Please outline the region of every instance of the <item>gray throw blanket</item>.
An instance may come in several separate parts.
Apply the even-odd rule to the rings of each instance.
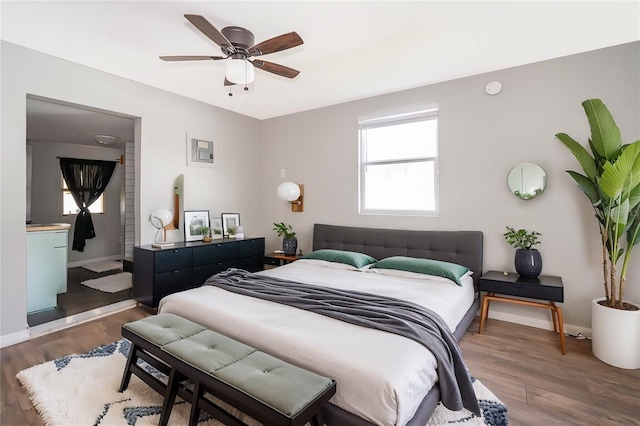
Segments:
[[[446,408],[455,411],[465,408],[479,416],[481,412],[468,372],[456,340],[442,319],[434,312],[419,305],[397,299],[360,292],[342,290],[300,283],[252,273],[234,268],[210,277],[204,285],[213,285],[232,292],[262,299],[303,309],[350,323],[396,334],[413,340],[423,345],[433,353],[437,362],[437,370],[442,403]]]

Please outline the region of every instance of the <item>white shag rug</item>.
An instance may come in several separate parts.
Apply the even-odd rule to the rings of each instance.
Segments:
[[[47,425],[95,425],[124,426],[128,425],[145,426],[158,424],[163,400],[160,396],[133,374],[127,390],[122,393],[118,391],[130,344],[126,339],[93,350],[86,354],[67,356],[22,370],[16,376],[26,389],[36,409],[41,415]],[[467,411],[451,412],[439,404],[427,426],[458,424],[480,426],[484,425],[499,426],[507,425],[506,408],[479,380],[475,380],[474,387],[483,411],[483,417],[478,417]],[[190,405],[177,398],[168,425],[188,425]],[[202,413],[198,424],[202,426],[219,426],[223,424]],[[229,407],[225,406],[232,414],[237,415],[249,425],[258,426],[257,422]],[[166,381],[166,377],[154,370],[158,377]],[[153,369],[146,364],[145,368]]]
[[[82,266],[85,269],[98,273],[109,271],[111,270],[122,269],[122,262],[118,261],[112,261],[106,261],[87,264]]]
[[[121,272],[123,273],[114,274],[99,278],[83,281],[82,284],[90,288],[104,292],[110,293],[114,293],[128,289],[132,287],[132,274],[129,272]]]

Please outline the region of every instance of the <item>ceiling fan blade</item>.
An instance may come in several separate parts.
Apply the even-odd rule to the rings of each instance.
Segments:
[[[159,57],[161,60],[168,61],[186,61],[207,60],[220,60],[225,59],[225,57],[219,56],[161,56]]]
[[[184,17],[188,20],[198,29],[205,35],[222,48],[226,48],[231,51],[235,53],[235,49],[230,41],[208,21],[204,17],[200,15],[189,14],[185,14]]]
[[[285,66],[262,60],[258,59],[251,61],[254,66],[265,71],[269,72],[285,77],[290,78],[294,78],[300,73],[299,71]]]
[[[291,32],[270,39],[257,44],[252,47],[248,50],[250,56],[259,56],[284,50],[298,46],[303,44],[303,41],[299,35],[295,32]]]

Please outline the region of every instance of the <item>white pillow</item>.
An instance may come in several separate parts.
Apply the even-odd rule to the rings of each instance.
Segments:
[[[296,260],[296,263],[305,263],[329,268],[345,270],[360,271],[360,269],[348,264],[336,262],[332,262],[318,259],[303,259],[305,258]]]
[[[450,279],[440,276],[434,275],[430,275],[419,273],[407,271],[392,269],[373,268],[369,269],[366,269],[365,272],[375,273],[383,275],[424,280],[446,282],[457,286],[459,285]],[[460,277],[461,283],[466,277],[470,277],[474,273],[470,270],[464,274]]]

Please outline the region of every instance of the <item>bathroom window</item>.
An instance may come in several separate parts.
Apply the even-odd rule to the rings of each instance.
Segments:
[[[72,194],[70,192],[64,179],[62,179],[62,202],[63,210],[62,212],[63,216],[70,215],[75,215],[79,213],[79,209],[73,198]],[[89,211],[93,214],[104,214],[104,193],[89,207]]]

